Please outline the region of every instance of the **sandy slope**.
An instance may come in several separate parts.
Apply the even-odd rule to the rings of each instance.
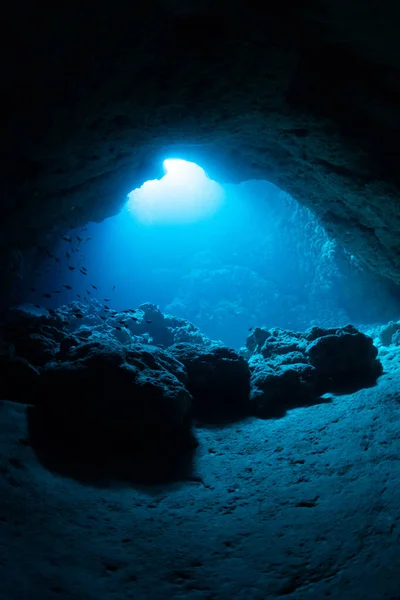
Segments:
[[[27,441],[26,407],[5,402],[0,407],[1,480],[0,511],[0,600],[94,599],[220,599],[257,600],[278,598],[359,600],[400,599],[400,371],[382,376],[376,387],[333,399],[332,403],[294,410],[280,420],[262,421],[253,419],[227,426],[198,429],[199,446],[195,455],[194,475],[184,482],[149,487],[129,484],[109,486],[89,485],[44,469]]]

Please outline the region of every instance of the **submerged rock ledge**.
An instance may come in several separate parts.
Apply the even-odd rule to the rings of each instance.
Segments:
[[[47,416],[47,423],[62,421],[64,434],[73,439],[104,443],[104,439],[133,448],[161,450],[182,440],[183,446],[189,441],[192,418],[199,422],[227,421],[249,415],[264,417],[284,416],[286,409],[326,401],[321,398],[325,393],[357,389],[374,384],[383,371],[377,348],[370,337],[350,325],[341,328],[325,329],[314,327],[301,333],[278,329],[255,328],[248,337],[243,348],[238,352],[204,336],[197,327],[183,319],[164,314],[154,305],[149,303],[120,312],[107,309],[95,300],[84,306],[76,302],[47,312],[21,308],[11,311],[3,327],[1,365],[2,396],[12,401],[28,404]]]

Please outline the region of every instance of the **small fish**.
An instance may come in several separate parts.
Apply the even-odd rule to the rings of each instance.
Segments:
[[[114,285],[112,289],[114,291],[116,286]]]
[[[110,310],[110,307],[108,305],[104,305],[104,309],[106,310]]]
[[[87,237],[85,241],[86,242],[90,241],[92,238],[91,237]]]
[[[86,290],[87,294],[90,295],[91,295],[91,291],[90,290]]]
[[[115,330],[116,329],[120,331],[122,330],[122,327],[119,326],[115,326]]]
[[[134,317],[130,317],[131,319],[132,320],[136,322],[138,321],[138,318]]]
[[[97,286],[96,286],[92,284],[91,283],[91,287],[96,290],[98,289]]]
[[[63,287],[67,289],[68,290],[72,290],[72,287],[69,285],[64,285]]]
[[[68,269],[72,271],[76,270],[74,269],[76,268],[70,265],[68,265]]]
[[[53,293],[56,294],[60,294],[61,292],[61,290],[53,290],[52,294]]]
[[[150,324],[152,323],[152,320],[145,320],[145,323]]]
[[[60,263],[60,259],[58,257],[54,256],[53,259],[54,257],[55,262]]]
[[[251,327],[247,330],[250,332],[252,332],[254,328],[255,327]]]
[[[76,296],[79,298],[81,298],[81,295],[77,293]]]
[[[83,240],[84,239],[78,236],[76,236],[76,240],[77,238],[79,245]]]
[[[104,298],[104,300],[103,298],[104,302],[109,302],[110,300],[110,298]]]
[[[108,318],[102,315],[98,316],[101,318],[99,319],[105,320]]]
[[[85,270],[81,268],[80,267],[80,271],[83,275],[87,275],[87,274],[86,270]]]
[[[39,309],[42,307],[38,304],[36,304],[33,306]]]
[[[75,316],[77,319],[81,319],[85,317],[84,316],[82,313],[76,313]]]
[[[69,252],[65,252],[66,257],[69,259],[70,259],[71,255]]]
[[[52,297],[51,294],[47,293],[45,293],[42,295],[46,298],[51,298]]]
[[[30,289],[31,292],[36,292],[36,288],[32,287]]]
[[[67,242],[72,242],[72,237],[67,235],[66,235],[62,237],[63,240]]]

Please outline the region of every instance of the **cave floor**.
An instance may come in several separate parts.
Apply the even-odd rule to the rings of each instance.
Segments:
[[[100,486],[88,485],[45,469],[27,441],[26,406],[3,402],[1,408],[0,578],[2,600],[71,599],[87,600],[136,599],[221,599],[256,600],[280,598],[313,599],[400,599],[400,370],[381,377],[376,387],[345,396],[332,397],[332,402],[290,411],[284,418],[267,421],[251,419],[223,427],[217,426],[195,430],[200,443],[194,459],[194,476],[183,482],[156,486]]]

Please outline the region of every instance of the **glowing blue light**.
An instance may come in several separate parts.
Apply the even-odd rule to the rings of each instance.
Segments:
[[[209,179],[203,169],[194,163],[188,162],[181,159],[167,159],[163,162],[167,173],[162,179],[149,181],[144,184],[141,188],[134,190],[128,194],[128,209],[138,220],[148,223],[187,223],[201,220],[213,215],[220,207],[224,196],[223,189],[218,183]]]

